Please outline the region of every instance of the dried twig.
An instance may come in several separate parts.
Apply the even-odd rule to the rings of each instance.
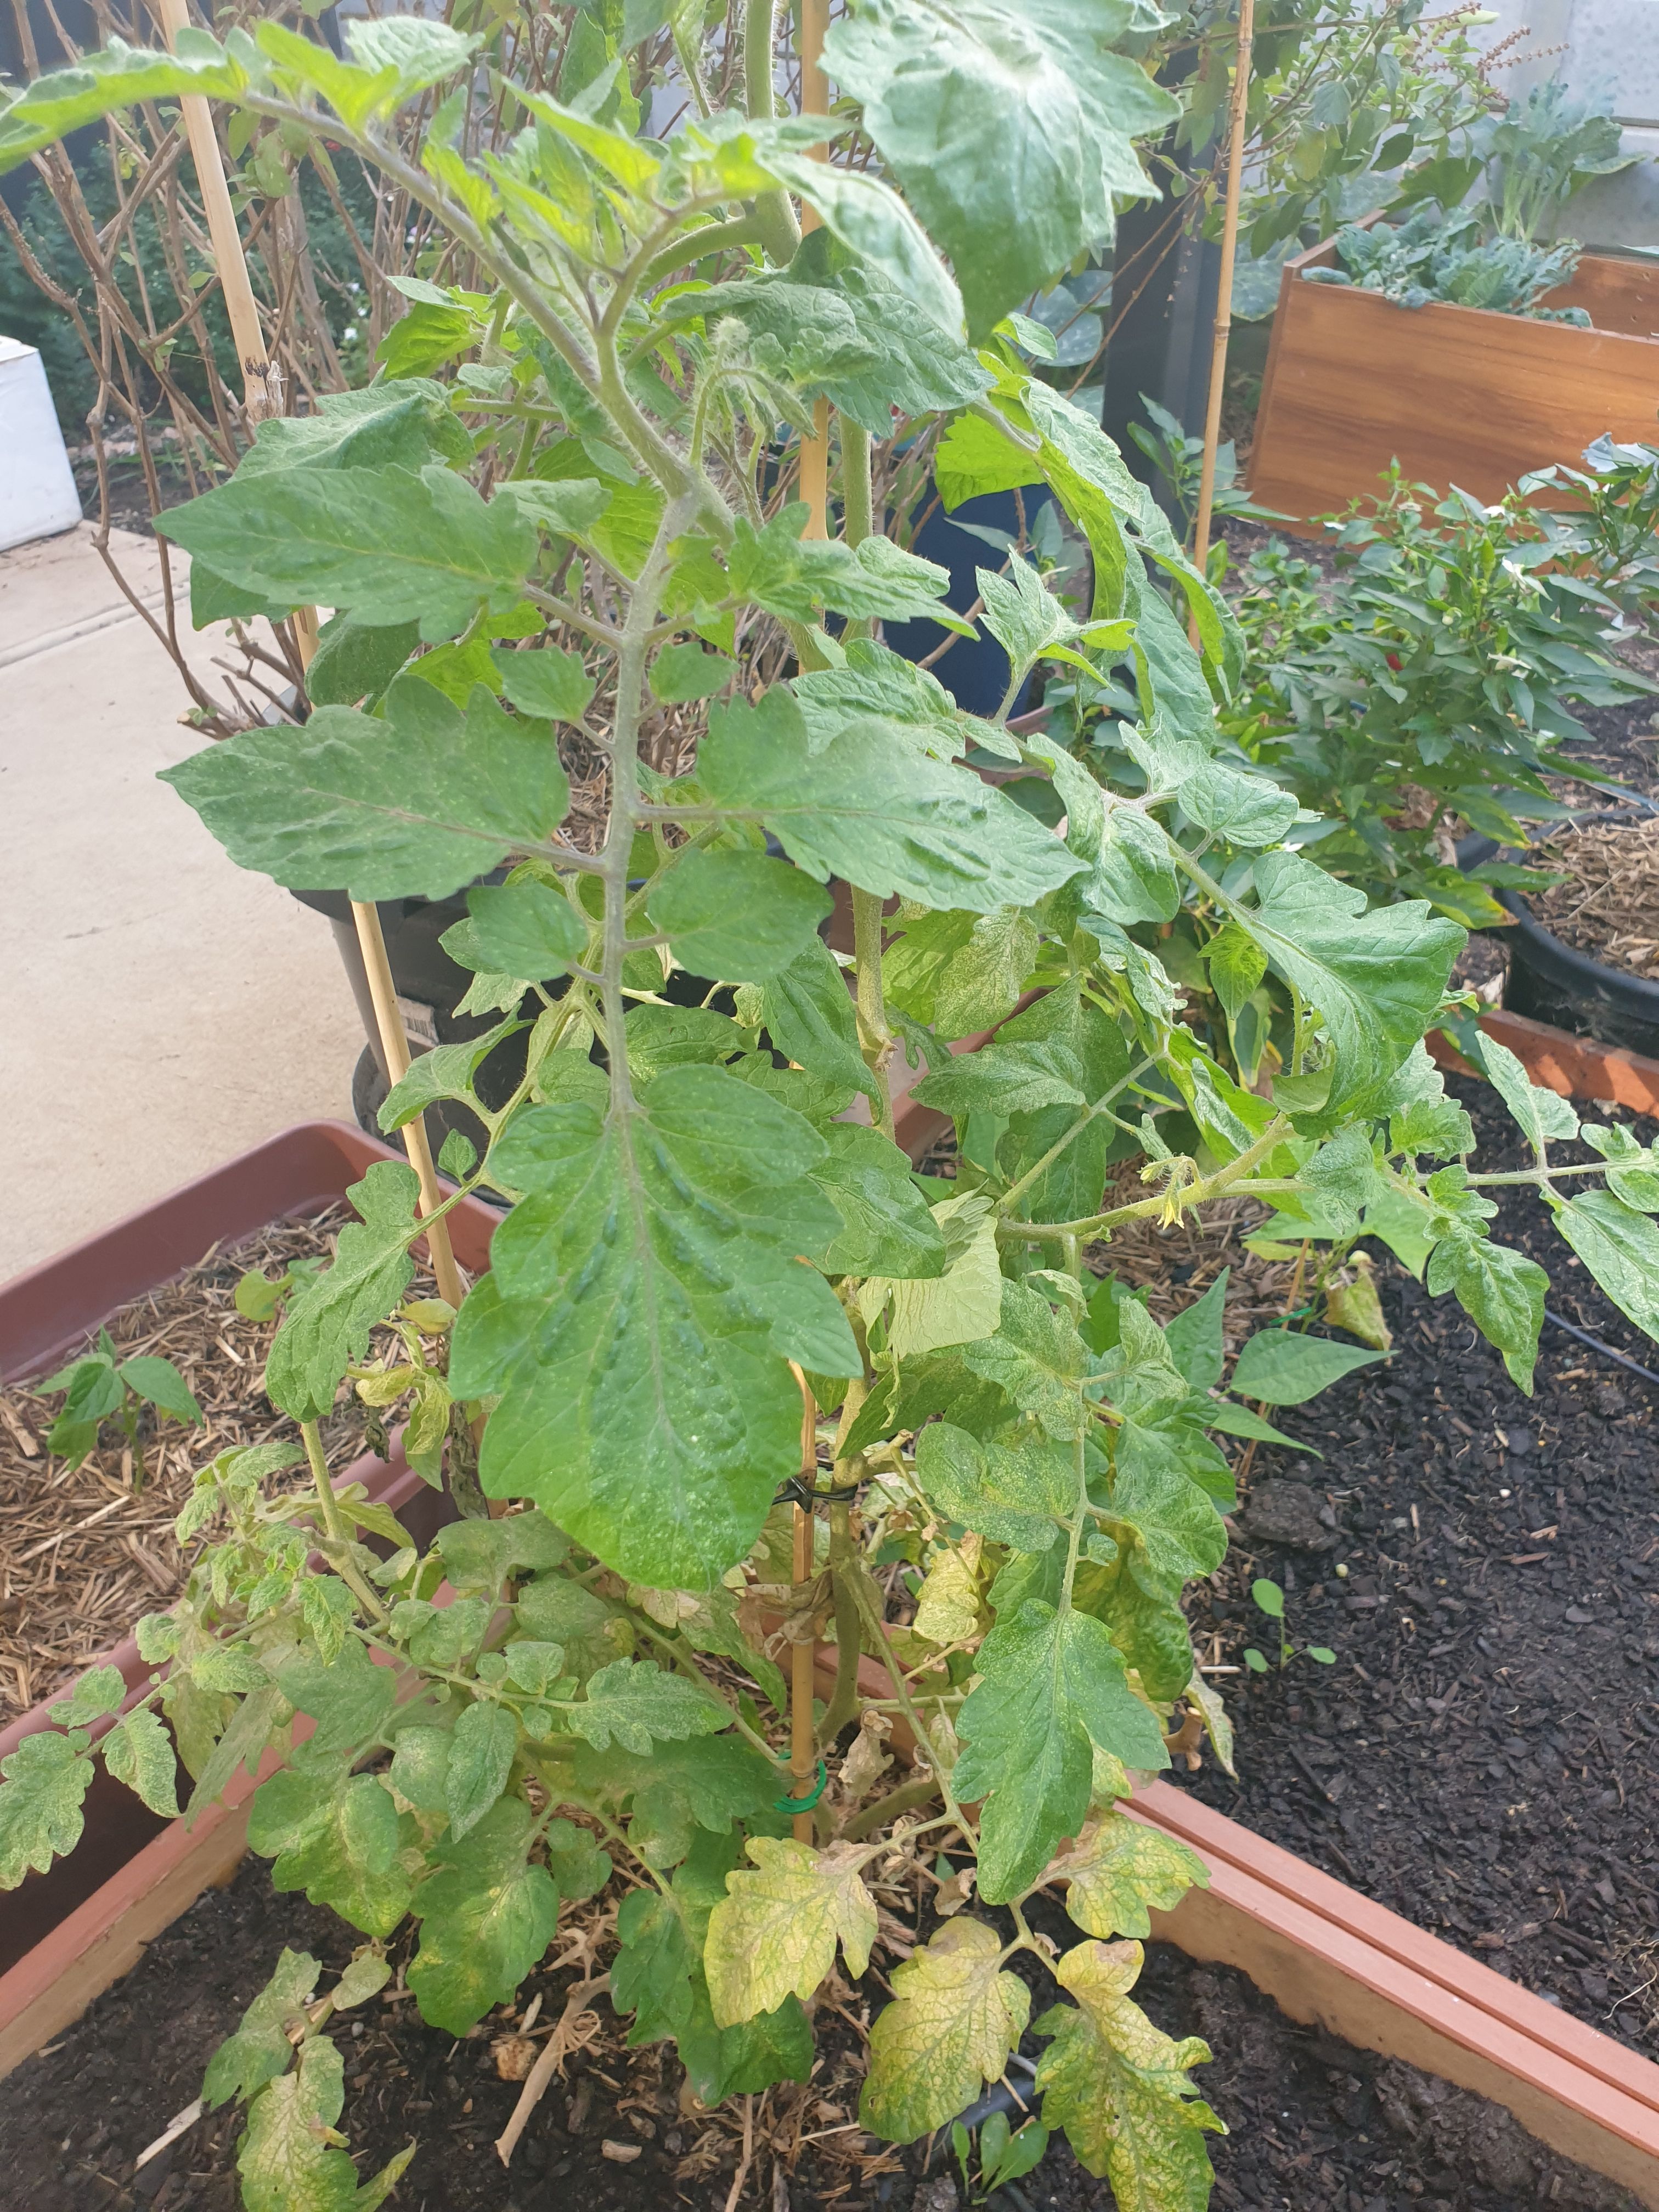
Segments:
[[[568,2053],[576,2022],[592,1998],[609,1990],[609,1973],[589,1978],[574,1986],[567,1996],[564,2009],[523,2086],[513,2112],[495,2148],[504,2167],[509,2166],[513,2153],[536,2107]]]
[[[748,2177],[752,2160],[754,2144],[754,2097],[751,2094],[744,2098],[743,2143],[741,2158],[726,2202],[724,2212],[735,2212]]]

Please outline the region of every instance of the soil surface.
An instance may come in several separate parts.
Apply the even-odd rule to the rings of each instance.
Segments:
[[[74,1472],[46,1442],[64,1396],[20,1382],[0,1395],[0,1727],[67,1683],[128,1634],[139,1614],[165,1609],[183,1589],[188,1570],[172,1523],[192,1487],[194,1470],[229,1449],[283,1437],[299,1442],[294,1423],[274,1412],[263,1390],[264,1367],[276,1322],[252,1322],[235,1309],[234,1289],[243,1273],[257,1267],[274,1282],[295,1261],[326,1260],[350,1209],[342,1204],[312,1219],[276,1224],[224,1251],[215,1250],[181,1276],[118,1311],[106,1326],[119,1356],[156,1355],[173,1362],[206,1417],[198,1426],[141,1407],[137,1436],[144,1462],[142,1487],[118,1417],[101,1424],[99,1445]],[[321,1429],[327,1463],[337,1474],[371,1445],[368,1412],[349,1391]],[[380,1332],[371,1350],[376,1356],[396,1340]]]
[[[588,2033],[532,2116],[507,2170],[492,2148],[520,2094],[517,2081],[501,2080],[496,2050],[533,1997],[544,1997],[530,2041],[556,2017],[579,1969],[528,1981],[514,2018],[498,2016],[461,2040],[422,2025],[395,1990],[335,2024],[347,2057],[346,2130],[365,2179],[414,2137],[419,2151],[392,2203],[417,2212],[656,2212],[666,2203],[726,2212],[742,2150],[742,2100],[716,2116],[687,2104],[668,2045],[629,2053],[607,2001],[596,1999]],[[1205,2035],[1217,2056],[1196,2077],[1230,2134],[1211,2139],[1217,2206],[1294,2207],[1294,2212],[1504,2212],[1538,2200],[1585,2212],[1636,2212],[1623,2191],[1549,2154],[1497,2106],[1289,2021],[1240,1975],[1152,1946],[1139,1994],[1166,2032]],[[10,2076],[0,2119],[8,2203],[48,2212],[234,2212],[235,2109],[208,2116],[135,2174],[136,2157],[198,2093],[204,2062],[259,1987],[284,1942],[338,1970],[350,1955],[351,1935],[325,1912],[271,1892],[264,1863],[248,1860],[228,1890],[206,1895],[55,2045]],[[821,2068],[811,2083],[753,2100],[750,2168],[734,2205],[762,2212],[957,2212],[963,2192],[945,2141],[895,2154],[849,2125],[858,2039],[820,2008]],[[1020,2192],[993,2200],[1005,2212],[1110,2212],[1113,2198],[1057,2139]],[[828,1995],[842,2020],[870,2002],[832,1980]],[[1056,1994],[1043,1970],[1025,1960],[1036,2009]],[[1064,1939],[1068,1927],[1056,1905],[1036,1921]],[[1029,2069],[1013,2068],[1010,2078],[1029,2097]]]
[[[1193,1592],[1194,1638],[1206,1658],[1237,1668],[1247,1644],[1277,1662],[1273,1628],[1249,1595],[1255,1576],[1282,1585],[1292,1642],[1334,1649],[1333,1667],[1299,1656],[1263,1674],[1212,1673],[1237,1722],[1237,1783],[1208,1764],[1185,1781],[1206,1801],[1650,2057],[1659,2058],[1659,1493],[1654,1446],[1659,1382],[1631,1373],[1546,1322],[1533,1399],[1525,1398],[1449,1297],[1436,1300],[1380,1249],[1376,1275],[1395,1354],[1274,1419],[1325,1455],[1319,1460],[1265,1446],[1255,1455],[1234,1549],[1215,1584]],[[1659,1353],[1601,1295],[1525,1189],[1498,1188],[1494,1237],[1526,1250],[1550,1273],[1550,1311],[1657,1371]],[[1489,1088],[1455,1079],[1448,1085],[1474,1116],[1482,1170],[1528,1165],[1522,1141]],[[1608,1109],[1585,1109],[1652,1141],[1656,1125]],[[1551,1157],[1589,1159],[1588,1150],[1562,1145]]]
[[[193,482],[183,461],[161,451],[155,454],[155,483],[160,494],[160,507],[154,505],[141,460],[135,454],[107,453],[106,461],[108,488],[108,519],[112,526],[147,535],[152,533],[154,514],[183,504],[208,486],[199,478]],[[71,465],[86,520],[99,524],[104,518],[97,464],[86,448],[79,448]]]

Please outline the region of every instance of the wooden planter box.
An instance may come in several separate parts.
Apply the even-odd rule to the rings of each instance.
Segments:
[[[1549,305],[1585,307],[1595,325],[1589,330],[1439,302],[1410,310],[1357,289],[1304,282],[1305,269],[1336,265],[1335,243],[1330,240],[1285,261],[1248,473],[1252,497],[1283,514],[1291,530],[1321,536],[1312,520],[1379,491],[1379,477],[1396,458],[1407,478],[1446,493],[1455,485],[1491,504],[1527,472],[1553,464],[1577,465],[1585,448],[1603,432],[1634,442],[1659,437],[1659,266],[1586,253],[1571,283],[1549,296]]]
[[[145,1946],[211,1884],[229,1880],[244,1851],[247,1806],[257,1780],[240,1772],[224,1802],[210,1807],[191,1825],[161,1820],[100,1769],[84,1804],[85,1833],[76,1850],[0,1897],[0,2077],[33,2054],[136,1962]],[[402,1156],[348,1123],[323,1121],[296,1126],[0,1288],[0,1376],[13,1382],[57,1363],[123,1304],[172,1279],[218,1243],[232,1243],[277,1219],[316,1213],[341,1197],[373,1163]],[[442,1500],[395,1454],[390,1462],[366,1455],[345,1473],[404,1518],[423,1540],[435,1532]],[[489,1237],[499,1215],[478,1200],[467,1200],[449,1217],[456,1256],[474,1273],[487,1267]],[[129,1636],[96,1662],[118,1666],[136,1700],[151,1674]],[[0,1732],[0,1759],[27,1736],[53,1726],[49,1711],[62,1690]]]

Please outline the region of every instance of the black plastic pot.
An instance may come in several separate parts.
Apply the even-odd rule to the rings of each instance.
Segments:
[[[465,888],[443,901],[413,898],[379,902],[378,910],[396,993],[404,1006],[411,1048],[417,1053],[434,1043],[466,1042],[484,1034],[502,1018],[501,1013],[461,1014],[456,1009],[473,978],[445,951],[440,939],[468,912]],[[353,1073],[351,1105],[358,1125],[371,1135],[381,1135],[377,1115],[390,1089],[349,899],[343,891],[295,891],[291,896],[329,920],[364,1024],[367,1041]],[[528,1027],[497,1045],[483,1061],[473,1080],[479,1097],[491,1110],[506,1106],[524,1075],[529,1039]],[[434,1154],[450,1131],[460,1131],[481,1154],[488,1144],[488,1133],[471,1110],[456,1101],[441,1101],[426,1110],[428,1133]],[[662,987],[661,995],[672,1004],[691,1006],[705,1004],[714,986],[710,980],[676,970]],[[527,1024],[542,1011],[542,1001],[533,991],[527,993],[518,1011]],[[568,986],[562,977],[542,987],[556,999]],[[478,882],[500,883],[507,872],[500,869]]]
[[[1562,941],[1537,921],[1521,893],[1501,888],[1495,894],[1516,919],[1504,934],[1511,951],[1510,971],[1503,1001],[1508,1011],[1650,1057],[1659,1057],[1659,984],[1601,963]],[[1496,857],[1500,849],[1491,838],[1462,840],[1457,848],[1459,862],[1466,869]]]
[[[1508,1010],[1651,1057],[1659,1057],[1659,984],[1601,963],[1566,944],[1540,925],[1517,893],[1498,894],[1515,917],[1510,975],[1504,1001]]]
[[[439,939],[467,914],[465,890],[440,902],[415,898],[378,902],[379,914],[395,989],[404,1006],[412,1048],[417,1051],[433,1043],[464,1042],[483,1035],[501,1018],[500,1014],[462,1015],[455,1012],[472,978],[444,950]],[[363,1023],[366,1042],[352,1078],[352,1111],[361,1128],[379,1135],[378,1112],[390,1088],[349,895],[343,891],[295,891],[299,902],[328,918]],[[506,1039],[484,1061],[477,1078],[480,1095],[491,1108],[507,1103],[524,1071],[526,1034]],[[482,1151],[488,1134],[475,1115],[455,1102],[441,1102],[428,1111],[428,1136],[435,1153],[450,1130],[459,1130]],[[526,1011],[534,1013],[540,1004],[530,996]],[[504,871],[481,881],[501,881]]]
[[[976,568],[1000,568],[1003,556],[964,524],[1017,534],[1020,527],[1018,506],[1012,492],[988,493],[965,500],[950,514],[939,503],[930,478],[924,518],[910,545],[915,555],[948,568],[951,580],[945,600],[951,608],[965,612],[977,599]],[[904,623],[884,623],[882,639],[896,653],[912,662],[921,662],[949,641],[949,648],[934,671],[963,711],[986,717],[995,716],[1007,687],[1011,665],[1003,647],[988,633],[973,639],[955,636],[935,622],[921,618]],[[1027,528],[1054,495],[1047,485],[1031,485],[1022,495]],[[1009,711],[1015,715],[1023,711],[1030,690],[1029,679]]]

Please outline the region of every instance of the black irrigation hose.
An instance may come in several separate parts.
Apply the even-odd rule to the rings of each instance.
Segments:
[[[1585,1346],[1649,1382],[1659,1386],[1659,1374],[1642,1365],[1615,1348],[1565,1320],[1547,1307],[1544,1315],[1545,1321]]]

